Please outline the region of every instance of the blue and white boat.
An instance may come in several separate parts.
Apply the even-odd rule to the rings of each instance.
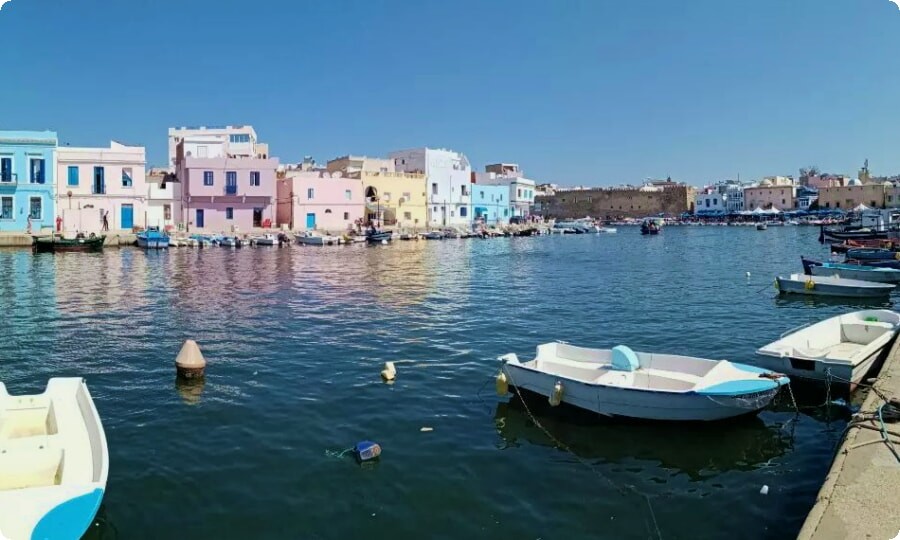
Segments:
[[[846,253],[846,258],[863,261],[875,260],[874,261],[896,260],[900,260],[900,252],[882,248],[851,248]]]
[[[839,277],[857,280],[882,283],[900,283],[900,269],[885,267],[880,267],[857,264],[822,262],[802,258],[805,274],[815,276],[826,276]]]
[[[506,384],[550,398],[551,405],[565,403],[606,416],[654,420],[703,421],[717,420],[756,413],[770,403],[781,387],[790,383],[786,376],[756,367],[723,360],[712,360],[677,355],[636,352],[625,346],[618,346],[610,350],[579,347],[557,342],[538,345],[535,359],[521,363],[514,352],[500,357],[502,363],[498,383],[498,392]]]
[[[58,539],[79,539],[89,529],[101,504],[107,484],[109,461],[106,437],[100,418],[84,380],[80,378],[51,378],[42,394],[15,396],[8,394],[4,385],[0,382],[0,538],[11,540]]]
[[[165,249],[169,247],[169,236],[155,227],[152,227],[147,229],[147,230],[137,234],[137,241],[138,247],[149,249]]]

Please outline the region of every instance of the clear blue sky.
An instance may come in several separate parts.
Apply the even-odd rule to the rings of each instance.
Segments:
[[[900,10],[888,0],[435,0],[431,1],[325,0],[11,0],[0,12],[0,66],[0,129],[56,129],[63,144],[102,145],[113,139],[146,145],[150,164],[166,163],[166,128],[176,125],[250,123],[284,162],[311,155],[321,162],[346,153],[381,155],[391,150],[426,145],[461,150],[478,167],[494,161],[517,161],[531,178],[565,184],[612,184],[666,176],[696,184],[741,174],[742,180],[772,174],[796,174],[798,167],[814,164],[827,171],[854,173],[867,157],[875,174],[900,174]]]

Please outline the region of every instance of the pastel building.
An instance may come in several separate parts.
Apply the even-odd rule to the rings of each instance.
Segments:
[[[174,230],[181,224],[182,212],[182,185],[176,176],[163,169],[153,169],[146,174],[147,199],[146,204],[146,226],[151,227],[157,227],[163,230]]]
[[[849,211],[860,205],[872,208],[884,208],[890,204],[886,197],[893,195],[893,185],[888,182],[881,183],[877,182],[866,184],[857,179],[851,179],[846,186],[841,186],[820,188],[818,192],[818,205],[820,209],[840,209]]]
[[[189,231],[204,230],[215,232],[247,231],[253,228],[268,228],[275,225],[276,170],[278,166],[278,160],[273,158],[229,157],[226,153],[227,145],[225,141],[206,145],[206,157],[197,157],[184,150],[193,143],[188,137],[180,141],[176,150],[176,173],[182,188],[181,208],[182,214],[181,221]]]
[[[499,225],[509,223],[510,207],[509,191],[508,186],[476,184],[471,184],[472,196],[472,209],[471,213],[476,224],[493,225]]]
[[[769,180],[765,179],[758,186],[745,188],[744,193],[744,205],[746,210],[751,211],[757,208],[767,209],[774,208],[780,210],[790,210],[795,208],[795,193],[796,188],[792,185],[787,185],[773,186]]]
[[[365,224],[374,223],[380,226],[396,226],[402,229],[417,230],[427,228],[429,203],[426,193],[426,176],[420,172],[404,172],[395,170],[393,159],[372,158],[364,156],[343,156],[327,162],[328,172],[340,173],[345,177],[361,179],[363,185],[365,209],[364,220]]]
[[[186,139],[191,139],[201,148],[191,148],[193,143],[189,143],[186,150],[196,157],[203,157],[207,150],[205,141],[212,141],[223,146],[225,155],[231,157],[236,157],[268,158],[268,145],[258,142],[256,133],[253,127],[248,125],[227,126],[189,126],[168,128],[168,157],[170,169],[174,170],[176,163],[176,149],[178,144]]]
[[[135,227],[146,227],[147,194],[145,175],[145,148],[138,146],[129,146],[113,141],[108,148],[70,147],[58,147],[57,154],[56,194],[57,213],[62,219],[62,230],[67,233],[101,231],[105,214],[110,230],[130,231]]]
[[[465,155],[451,150],[426,148],[419,148],[393,152],[389,154],[397,171],[409,173],[424,174],[426,178],[427,218],[426,225],[435,227],[442,226],[467,226],[471,224],[472,217],[469,212],[471,205],[471,166]]]
[[[353,229],[362,224],[365,208],[363,184],[361,178],[344,178],[340,172],[287,170],[284,178],[277,181],[277,225],[286,225],[293,230],[321,230],[338,233]]]
[[[476,183],[496,185],[507,185],[509,191],[510,209],[512,216],[521,217],[528,216],[535,202],[536,182],[524,177],[523,173],[516,163],[499,163],[485,166],[485,173],[476,173]]]
[[[56,168],[57,133],[49,131],[0,131],[0,232],[27,232],[30,223],[32,232],[37,232],[43,228],[47,229],[54,227],[55,213],[54,200]]]

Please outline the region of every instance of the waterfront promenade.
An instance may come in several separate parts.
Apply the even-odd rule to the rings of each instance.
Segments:
[[[816,502],[797,537],[802,540],[826,540],[852,538],[894,539],[900,532],[900,512],[897,508],[896,494],[900,491],[900,463],[882,437],[877,418],[850,427],[836,454],[833,464],[817,497]],[[874,387],[888,399],[900,399],[900,340],[895,340]],[[858,413],[865,415],[875,413],[883,401],[877,392],[870,391]],[[900,449],[900,427],[896,424],[886,424],[895,448]]]

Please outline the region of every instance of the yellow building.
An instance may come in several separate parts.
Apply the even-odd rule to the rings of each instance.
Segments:
[[[890,187],[880,183],[863,184],[858,180],[853,179],[848,186],[826,187],[819,189],[818,206],[822,209],[836,209],[851,210],[861,204],[871,208],[884,208],[886,204],[886,196],[893,193]]]

